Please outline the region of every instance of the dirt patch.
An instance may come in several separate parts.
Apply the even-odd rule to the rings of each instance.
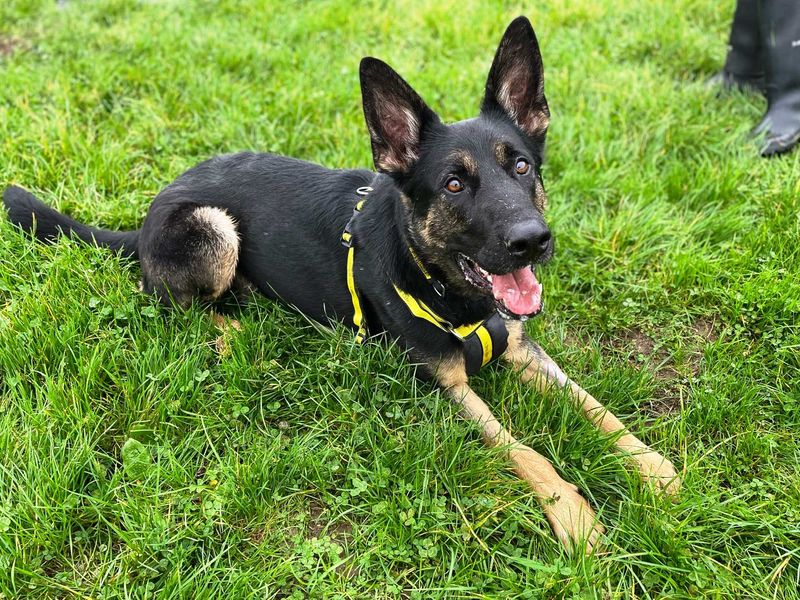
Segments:
[[[326,534],[331,540],[346,549],[352,537],[352,526],[346,521],[331,522],[325,519],[326,507],[318,499],[312,498],[309,502],[307,529],[307,538],[319,538]],[[359,573],[359,568],[348,559],[335,568],[337,572],[349,578],[355,578]]]
[[[325,520],[323,516],[326,511],[326,507],[317,499],[312,499],[309,504],[308,537],[315,537],[319,538],[326,531],[333,541],[342,544],[348,541],[352,533],[352,528],[350,524],[344,521],[335,523],[330,523]]]
[[[662,364],[655,369],[654,374],[657,384],[652,397],[648,403],[647,412],[654,417],[658,418],[676,414],[680,411],[682,403],[681,396],[684,390],[685,381],[680,375],[671,361]]]
[[[673,384],[669,384],[658,388],[654,391],[653,398],[649,400],[646,412],[656,418],[677,414],[681,408],[681,389],[679,385]]]
[[[634,364],[646,363],[652,366],[652,370],[655,378],[663,381],[675,378],[678,374],[670,354],[666,348],[658,345],[652,338],[637,328],[633,328],[622,333],[617,339],[610,341],[610,345],[621,352],[629,355],[629,361]]]
[[[636,351],[637,354],[649,357],[653,354],[655,347],[654,341],[648,336],[636,328],[626,332],[621,339],[628,347]]]
[[[713,319],[707,318],[697,318],[692,324],[692,331],[695,336],[704,340],[709,343],[715,342],[719,339],[718,328],[718,324]]]
[[[0,35],[0,56],[9,56],[19,49],[23,48],[23,41],[19,38],[11,36],[6,36]]]
[[[703,349],[706,344],[713,343],[719,339],[718,324],[714,320],[706,318],[699,318],[692,322],[691,329],[692,335],[690,341],[690,347],[686,357],[686,364],[689,371],[695,377],[701,373],[702,369]]]
[[[654,376],[659,384],[653,395],[653,399],[649,403],[648,412],[655,417],[661,417],[671,415],[680,411],[688,392],[690,382],[701,375],[703,368],[703,352],[706,345],[715,342],[719,339],[719,324],[712,318],[701,317],[694,320],[684,338],[680,364],[678,368],[664,347],[657,349],[649,355],[654,368]],[[633,337],[639,337],[639,333]]]
[[[250,541],[255,545],[259,545],[263,541],[266,536],[266,531],[262,528],[256,528],[250,532],[249,537]]]
[[[671,359],[667,357],[664,361],[655,366],[654,377],[658,380],[663,382],[667,381],[671,381],[678,378],[680,376]]]
[[[577,348],[581,347],[585,347],[587,345],[587,341],[575,333],[571,331],[566,331],[564,337],[564,345]]]
[[[687,399],[690,382],[701,375],[703,368],[703,351],[707,344],[713,343],[719,339],[719,325],[713,318],[701,317],[694,319],[684,331],[682,338],[669,343],[660,342],[638,327],[630,328],[603,340],[602,345],[619,356],[626,357],[630,365],[638,369],[644,368],[651,372],[656,383],[652,398],[641,407],[655,418],[672,415],[678,413]],[[568,331],[565,336],[565,345],[580,347],[584,343],[572,333]]]
[[[680,409],[681,379],[680,374],[667,348],[659,345],[649,336],[638,328],[628,330],[609,342],[614,349],[623,354],[627,354],[630,363],[638,368],[643,366],[651,371],[657,382],[657,386],[653,393],[653,398],[649,400],[645,408],[646,412],[656,418],[676,414]]]

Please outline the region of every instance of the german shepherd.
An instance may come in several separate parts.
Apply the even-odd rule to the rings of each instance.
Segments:
[[[383,333],[402,342],[410,357],[458,403],[464,416],[478,424],[487,445],[502,447],[517,474],[531,485],[558,539],[568,548],[592,549],[604,529],[577,488],[561,478],[548,460],[513,437],[468,385],[468,375],[497,354],[519,371],[523,380],[540,392],[553,385],[566,388],[583,414],[602,431],[615,436],[615,446],[630,457],[645,479],[674,494],[680,485],[673,464],[628,432],[619,420],[569,378],[526,333],[522,322],[542,310],[542,289],[534,269],[552,257],[555,243],[544,218],[547,199],[540,171],[549,119],[539,45],[528,19],[519,16],[507,28],[491,65],[479,116],[447,126],[394,70],[377,58],[364,58],[359,66],[363,104],[376,170],[332,170],[291,158],[269,154],[243,153],[215,157],[189,170],[157,195],[140,230],[117,232],[86,226],[53,210],[19,187],[8,187],[3,195],[12,223],[48,242],[65,233],[140,261],[143,292],[157,295],[164,303],[185,306],[196,299],[214,301],[233,288],[248,285],[322,323],[338,321],[370,335]]]

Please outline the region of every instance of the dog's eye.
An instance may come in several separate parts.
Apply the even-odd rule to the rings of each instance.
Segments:
[[[449,192],[454,193],[458,193],[464,190],[464,186],[461,180],[455,177],[453,177],[448,180],[446,184],[446,188]]]
[[[527,174],[530,168],[530,164],[526,160],[519,158],[516,163],[515,169],[518,174],[523,175]]]

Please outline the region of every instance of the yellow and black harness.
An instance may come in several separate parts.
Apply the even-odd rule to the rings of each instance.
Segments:
[[[500,356],[506,349],[508,333],[502,317],[496,312],[486,319],[477,323],[455,326],[439,315],[424,302],[405,291],[393,283],[394,291],[413,315],[454,336],[463,344],[467,374],[473,374],[494,359]],[[360,197],[354,207],[353,215],[346,225],[342,235],[342,244],[348,248],[346,273],[348,290],[351,296],[353,307],[353,316],[352,321],[357,330],[355,340],[357,344],[363,343],[367,336],[367,327],[354,277],[355,247],[353,243],[352,223],[361,211],[368,195],[372,188],[366,186],[358,189],[357,193]],[[439,296],[444,296],[445,291],[444,285],[430,274],[412,247],[408,246],[408,250],[423,276]]]

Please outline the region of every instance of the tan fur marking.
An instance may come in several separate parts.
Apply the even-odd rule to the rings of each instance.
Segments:
[[[482,399],[477,396],[469,386],[463,356],[457,356],[440,361],[435,365],[434,372],[437,379],[447,392],[461,407],[462,415],[480,426],[483,439],[487,446],[504,448],[516,474],[528,483],[534,491],[554,532],[563,545],[569,549],[584,543],[586,553],[590,552],[604,530],[598,522],[594,512],[574,486],[561,478],[547,459],[521,443],[502,426]]]
[[[567,377],[544,351],[528,339],[520,322],[508,322],[507,327],[509,332],[508,345],[504,358],[517,367],[522,368],[521,377],[524,382],[533,385],[538,391],[544,391],[554,384],[568,389],[574,401],[589,421],[604,433],[618,435],[615,445],[618,449],[628,454],[635,461],[640,472],[645,479],[652,481],[669,493],[676,494],[680,486],[680,481],[671,462],[651,449],[628,431],[621,421],[592,396]]]
[[[210,249],[209,258],[217,269],[217,277],[213,287],[212,296],[216,297],[225,292],[230,286],[236,274],[236,267],[238,262],[240,242],[235,222],[223,209],[207,206],[196,208],[193,214],[199,220],[205,222],[218,237],[219,241]]]
[[[427,246],[434,247],[444,247],[443,245],[437,244],[432,234],[433,222],[429,219],[426,218],[422,225],[421,229],[419,231],[421,237]]]
[[[534,190],[534,204],[539,211],[543,213],[547,210],[548,206],[548,197],[541,181],[537,176],[535,183]]]
[[[499,165],[504,166],[508,160],[507,155],[507,145],[503,142],[497,142],[494,147],[494,151],[495,157]]]
[[[420,229],[421,238],[430,246],[442,249],[446,248],[448,240],[452,235],[464,230],[466,226],[462,216],[454,206],[448,201],[439,196],[431,205]]]
[[[478,165],[476,159],[466,151],[460,150],[450,154],[449,159],[463,168],[469,175],[475,177],[478,173]]]

